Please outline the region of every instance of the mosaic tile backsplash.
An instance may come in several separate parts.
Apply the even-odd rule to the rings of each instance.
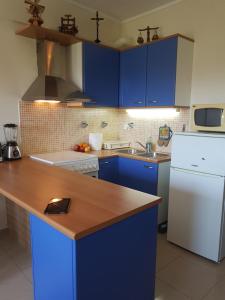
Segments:
[[[51,152],[71,149],[76,144],[82,142],[88,142],[88,136],[90,132],[103,132],[106,139],[114,139],[118,137],[117,126],[117,109],[93,109],[69,108],[64,104],[50,104],[28,103],[20,102],[20,123],[22,152],[25,155],[33,153],[38,153]],[[105,129],[101,128],[101,121],[107,121],[109,125]],[[88,122],[88,128],[81,128],[81,122]]]
[[[102,132],[105,140],[119,139],[131,141],[133,146],[137,147],[136,141],[145,142],[150,135],[153,139],[153,143],[157,143],[159,128],[165,124],[171,127],[173,131],[181,131],[184,123],[188,129],[189,121],[189,109],[180,109],[180,112],[174,116],[167,115],[167,110],[165,117],[159,116],[154,116],[144,115],[140,115],[140,110],[134,110],[131,116],[124,110],[97,108],[98,109],[78,108],[69,108],[64,104],[56,104],[58,105],[46,104],[28,103],[20,102],[21,141],[22,150],[24,155],[35,153],[51,152],[71,149],[73,145],[82,142],[88,142],[88,136],[90,132]],[[170,152],[170,146],[166,148],[160,148],[158,146],[156,150]],[[81,129],[81,122],[88,122],[88,127]],[[104,128],[100,127],[103,121],[107,122],[108,126]],[[128,123],[132,123],[133,128],[128,130]]]

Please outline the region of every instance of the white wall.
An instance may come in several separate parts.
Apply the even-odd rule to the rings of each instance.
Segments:
[[[122,35],[128,39],[132,39],[136,44],[138,29],[147,25],[152,26],[160,26],[162,37],[176,33],[181,33],[195,39],[194,62],[193,66],[192,103],[200,103],[225,102],[225,0],[184,0],[176,4],[168,7],[137,18],[123,24],[122,29]]]
[[[15,35],[15,30],[23,26],[21,22],[26,23],[29,17],[26,11],[26,6],[23,0],[0,0],[0,36],[1,40],[0,55],[0,125],[9,122],[14,122],[18,123],[19,119],[18,108],[18,103],[21,97],[26,90],[37,75],[35,41],[31,39],[21,37]],[[95,24],[89,19],[94,16],[95,12],[82,9],[71,3],[73,1],[53,0],[44,0],[40,2],[47,7],[43,17],[45,22],[44,26],[54,29],[57,29],[60,24],[60,17],[67,13],[74,15],[77,19],[77,23],[80,31],[79,35],[85,38],[95,40]],[[121,24],[107,18],[101,25],[101,38],[104,43],[111,45],[119,38],[120,34]],[[0,140],[2,140],[2,128],[0,128]]]

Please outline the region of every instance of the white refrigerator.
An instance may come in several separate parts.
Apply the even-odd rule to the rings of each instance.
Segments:
[[[221,261],[225,256],[225,224],[224,220],[225,214],[224,204],[225,172],[225,135],[221,134],[193,133],[177,133],[173,135],[170,183],[168,224],[168,231],[167,240],[186,249],[216,262]]]

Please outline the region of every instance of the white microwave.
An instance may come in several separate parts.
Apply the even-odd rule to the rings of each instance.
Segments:
[[[192,106],[191,120],[191,124],[192,130],[199,131],[204,131],[221,132],[225,132],[225,103],[221,103],[219,104],[196,104]]]

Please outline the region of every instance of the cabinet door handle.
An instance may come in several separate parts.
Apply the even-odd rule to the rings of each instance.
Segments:
[[[109,161],[105,161],[104,164],[110,164],[110,162]]]
[[[144,165],[145,168],[149,169],[153,169],[153,167],[152,166]]]
[[[158,100],[153,100],[150,102],[154,103],[158,103]]]
[[[139,104],[142,104],[144,102],[142,101],[137,101],[133,103]]]

